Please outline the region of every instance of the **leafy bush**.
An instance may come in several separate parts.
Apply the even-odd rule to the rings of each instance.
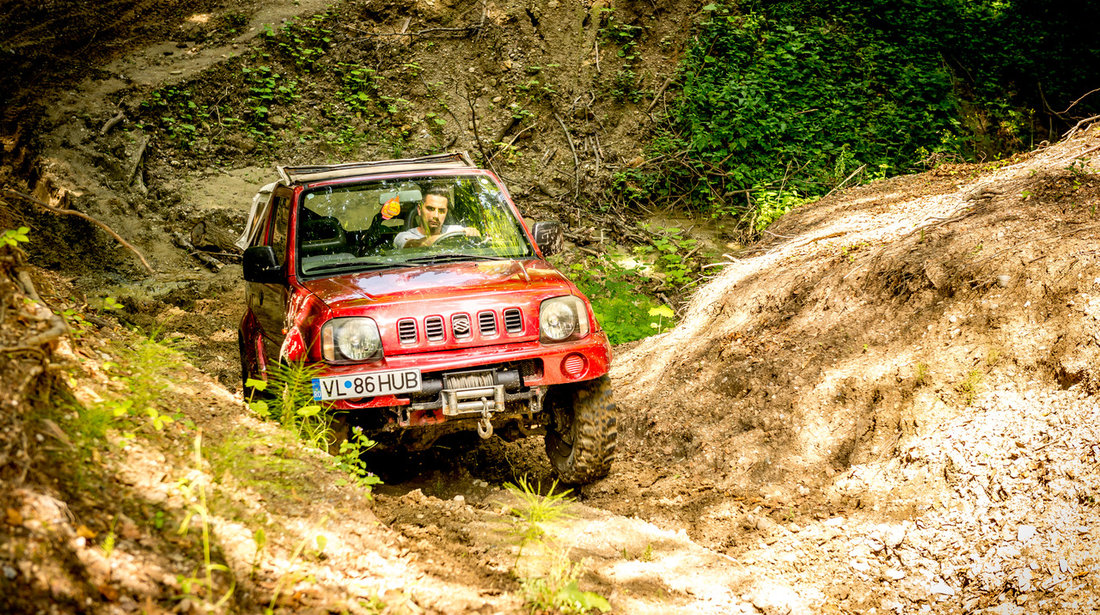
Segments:
[[[747,230],[758,232],[788,206],[752,196],[777,192],[779,203],[820,196],[843,181],[857,182],[921,169],[921,162],[952,157],[995,157],[1053,139],[1079,119],[1100,112],[1100,95],[1093,95],[1100,68],[1100,48],[1090,25],[1100,18],[1100,5],[1055,6],[1036,0],[761,0],[738,5],[747,13],[737,14],[723,3],[709,4],[681,67],[679,96],[649,147],[650,166],[620,172],[613,180],[620,202],[686,202],[695,209],[735,215]]]
[[[674,324],[674,319],[655,300],[638,291],[646,283],[645,276],[635,270],[624,268],[608,258],[588,258],[582,263],[572,265],[570,277],[589,299],[597,319],[613,344],[620,344],[644,338],[668,329]]]
[[[684,61],[682,94],[653,149],[676,160],[662,167],[655,188],[662,197],[687,193],[690,203],[701,209],[742,212],[752,207],[744,197],[745,192],[777,191],[820,195],[860,169],[903,171],[913,168],[920,152],[959,152],[958,103],[952,91],[951,75],[936,58],[890,42],[871,28],[815,17],[799,23],[755,13],[736,15],[712,5],[712,13]]]

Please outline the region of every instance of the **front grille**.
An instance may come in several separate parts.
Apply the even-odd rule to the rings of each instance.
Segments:
[[[478,321],[479,331],[482,336],[495,336],[497,333],[497,324],[495,314],[491,311],[483,311],[478,314]]]
[[[415,321],[411,319],[403,319],[398,321],[397,326],[399,340],[403,344],[411,344],[417,342],[417,334]]]
[[[425,319],[425,330],[426,336],[429,341],[442,341],[445,335],[443,319],[439,316],[430,316]]]
[[[503,311],[504,318],[505,330],[509,333],[518,333],[522,331],[523,327],[522,315],[519,309],[515,308],[510,308]]]
[[[455,338],[458,339],[466,339],[472,336],[472,329],[469,316],[463,313],[455,314],[451,319],[452,330]]]

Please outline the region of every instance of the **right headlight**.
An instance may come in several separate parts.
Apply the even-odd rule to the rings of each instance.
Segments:
[[[382,358],[382,345],[376,323],[372,319],[355,317],[332,319],[323,325],[321,331],[323,358],[329,361],[361,361]]]
[[[542,342],[559,342],[574,338],[583,338],[589,334],[589,322],[584,302],[578,297],[570,295],[545,300],[541,303],[539,315],[540,327],[540,337]]]

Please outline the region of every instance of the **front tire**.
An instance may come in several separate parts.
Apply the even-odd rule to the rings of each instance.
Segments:
[[[613,461],[617,436],[617,408],[613,400],[610,378],[606,374],[600,378],[575,385],[566,385],[551,393],[548,400],[550,420],[545,438],[546,451],[551,464],[562,481],[571,484],[585,484],[607,476]]]

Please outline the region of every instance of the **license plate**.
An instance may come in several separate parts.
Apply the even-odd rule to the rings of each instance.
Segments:
[[[417,369],[405,369],[330,377],[320,377],[312,380],[313,398],[318,401],[338,399],[368,397],[414,392],[421,390],[421,372]]]

